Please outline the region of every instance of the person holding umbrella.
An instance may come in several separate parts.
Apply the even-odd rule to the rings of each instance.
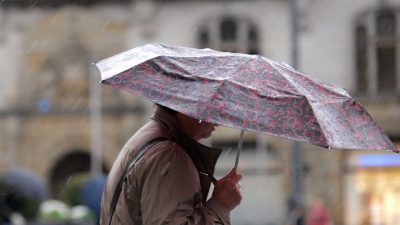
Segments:
[[[221,152],[221,149],[211,148],[196,142],[201,139],[209,137],[215,129],[213,124],[200,121],[181,113],[160,105],[156,104],[154,114],[151,120],[135,133],[123,148],[116,160],[109,174],[102,200],[100,225],[118,224],[230,224],[230,211],[239,205],[242,199],[239,183],[242,176],[233,170],[220,180],[216,180],[213,175],[216,162]],[[215,185],[211,198],[207,199],[211,182]]]
[[[143,127],[127,144],[118,158],[111,172],[104,194],[102,224],[111,224],[112,222],[128,218],[131,224],[211,224],[216,223],[229,224],[229,212],[240,203],[241,195],[237,185],[241,177],[234,169],[225,177],[218,181],[212,176],[216,160],[221,150],[208,148],[196,142],[200,139],[210,136],[213,130],[213,124],[236,128],[241,130],[236,160],[234,168],[237,168],[243,139],[243,131],[249,131],[304,142],[327,148],[348,149],[390,150],[396,153],[400,152],[366,110],[345,90],[337,86],[317,81],[283,63],[279,63],[262,56],[217,51],[210,49],[200,49],[168,45],[160,43],[150,43],[118,54],[95,63],[100,72],[102,83],[152,101],[165,107],[158,106],[152,121]],[[206,199],[211,181],[216,185],[210,200]],[[123,174],[126,167],[130,171],[127,175]],[[112,218],[113,212],[117,212],[118,216]]]

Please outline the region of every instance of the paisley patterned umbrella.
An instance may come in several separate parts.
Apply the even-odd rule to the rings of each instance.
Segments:
[[[194,118],[211,123],[305,142],[324,147],[344,149],[369,149],[398,151],[383,131],[364,108],[344,90],[335,86],[318,82],[285,64],[275,62],[262,56],[236,53],[222,52],[209,49],[199,49],[165,45],[161,44],[150,44],[135,48],[95,63],[101,73],[103,83],[129,92],[185,114]]]

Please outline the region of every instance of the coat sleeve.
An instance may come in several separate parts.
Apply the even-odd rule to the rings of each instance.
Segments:
[[[181,147],[172,142],[168,142],[159,147],[144,163],[139,166],[138,184],[140,192],[140,200],[142,220],[142,224],[153,225],[169,224],[172,225],[192,224],[205,225],[221,224],[230,225],[229,210],[225,207],[217,200],[212,198],[203,204],[201,200],[201,186],[197,170],[189,157]]]

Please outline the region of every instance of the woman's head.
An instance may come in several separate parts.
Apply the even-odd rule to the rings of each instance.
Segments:
[[[169,114],[173,116],[177,119],[180,124],[179,124],[182,129],[183,132],[195,140],[199,140],[201,139],[210,137],[212,133],[215,129],[216,125],[211,124],[206,122],[202,122],[196,119],[176,111],[167,107],[157,104],[156,105],[156,106],[162,109]]]
[[[199,140],[201,139],[210,137],[212,133],[215,129],[216,125],[205,122],[203,122],[178,112],[176,117],[180,123],[181,127],[182,127],[184,132],[195,140]]]

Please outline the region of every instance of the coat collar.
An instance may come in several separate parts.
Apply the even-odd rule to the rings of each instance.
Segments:
[[[213,174],[215,170],[215,166],[220,155],[222,151],[220,148],[214,148],[206,146],[194,140],[187,135],[182,131],[182,126],[176,118],[161,107],[156,106],[155,112],[152,118],[167,130],[168,138],[174,141],[183,148],[192,160],[199,172],[203,193],[203,198],[206,198],[207,196],[210,185],[212,179],[214,179]],[[207,170],[210,174],[211,179],[207,176]]]

